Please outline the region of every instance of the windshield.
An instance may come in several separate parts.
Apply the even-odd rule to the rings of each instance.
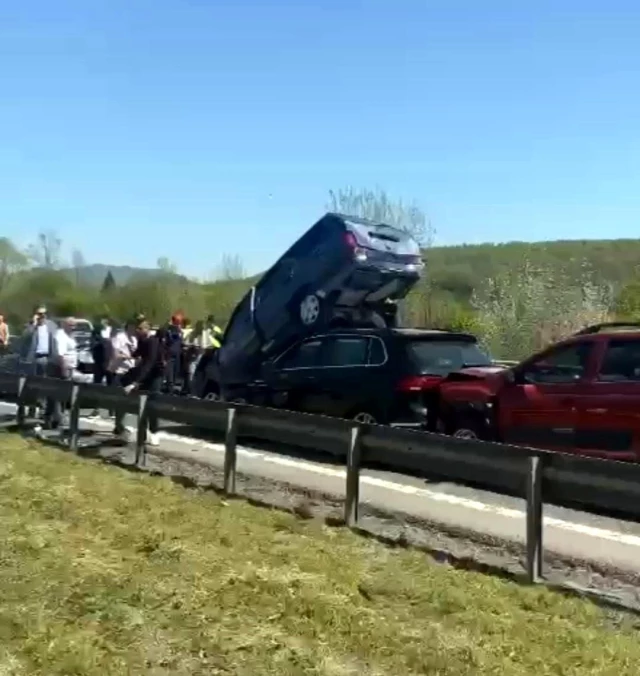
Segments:
[[[417,374],[426,375],[438,375],[445,376],[452,372],[465,367],[476,366],[491,366],[492,362],[488,356],[478,347],[477,343],[468,341],[441,341],[416,340],[407,342],[406,352]]]
[[[85,321],[76,321],[74,328],[74,333],[83,334],[90,334],[92,331],[92,327],[90,323]]]
[[[403,231],[384,224],[369,224],[365,225],[347,221],[348,228],[355,236],[361,246],[368,248],[404,255],[421,256],[420,248],[416,241],[408,234]]]

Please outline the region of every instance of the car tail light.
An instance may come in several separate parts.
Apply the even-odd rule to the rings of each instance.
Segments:
[[[367,254],[366,249],[362,248],[359,244],[354,234],[350,232],[346,232],[344,238],[346,243],[349,249],[351,249],[356,260],[363,261],[367,260]]]
[[[358,244],[357,240],[355,236],[352,232],[346,232],[344,235],[344,240],[347,245],[350,249],[354,250],[358,248]]]
[[[417,392],[431,389],[437,386],[442,381],[442,377],[438,376],[429,375],[425,376],[409,376],[402,379],[397,385],[396,390],[402,392]]]

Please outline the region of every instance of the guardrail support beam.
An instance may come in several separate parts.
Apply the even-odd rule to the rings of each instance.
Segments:
[[[529,468],[527,477],[526,496],[527,505],[526,518],[527,525],[526,542],[526,573],[528,583],[535,584],[541,580],[543,569],[543,509],[542,490],[543,468],[543,458],[537,455],[532,455],[529,459]]]
[[[69,447],[71,451],[76,452],[78,451],[79,430],[79,386],[74,384],[71,394],[69,422]]]
[[[135,464],[144,466],[146,462],[146,443],[148,420],[147,406],[148,402],[148,394],[140,394],[139,397],[138,423],[137,427],[136,444]]]
[[[359,493],[359,487],[361,456],[361,446],[360,442],[362,431],[361,425],[357,425],[351,428],[347,458],[346,488],[345,507],[345,522],[348,527],[353,527],[357,525],[358,521]]]
[[[16,421],[18,428],[24,427],[26,416],[25,406],[26,392],[25,387],[27,378],[23,376],[19,378],[17,398],[18,406],[17,410]]]
[[[225,435],[224,477],[224,483],[223,490],[226,495],[234,495],[236,491],[237,448],[237,440],[238,418],[236,407],[227,409],[227,423]]]

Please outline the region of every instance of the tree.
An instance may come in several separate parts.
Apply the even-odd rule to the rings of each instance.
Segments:
[[[390,199],[386,192],[378,186],[375,190],[365,189],[357,189],[350,186],[336,191],[330,190],[328,209],[332,211],[361,217],[395,226],[407,232],[423,246],[430,246],[433,240],[434,232],[432,225],[421,208],[414,203],[408,205],[401,200]]]
[[[478,313],[479,333],[495,358],[520,359],[549,344],[557,341],[588,325],[607,320],[612,305],[612,289],[610,285],[596,283],[591,270],[584,266],[579,280],[562,271],[533,265],[526,259],[520,266],[507,269],[494,277],[485,279],[473,293],[472,304]]]
[[[11,276],[18,272],[27,268],[29,261],[28,256],[24,253],[17,249],[10,239],[3,237],[0,240],[0,292],[4,289]]]
[[[246,272],[242,260],[239,255],[224,254],[219,265],[217,266],[213,276],[214,281],[222,281],[239,280],[246,277]]]
[[[157,266],[160,271],[164,273],[171,274],[177,274],[177,267],[168,257],[164,257],[164,256],[157,259]]]
[[[101,293],[104,294],[108,293],[116,287],[116,282],[110,269],[106,275],[102,284]]]
[[[52,230],[39,232],[36,243],[32,244],[28,250],[29,257],[35,262],[37,266],[49,270],[55,270],[60,266],[61,260],[61,255],[62,241],[58,236],[56,232]]]
[[[82,253],[79,249],[74,249],[72,252],[72,266],[74,270],[75,278],[76,285],[80,285],[81,281],[81,277],[82,269],[86,266],[86,262],[84,257]]]
[[[615,300],[615,311],[617,319],[623,320],[636,321],[640,320],[640,276],[637,271],[635,276],[626,284],[621,289]]]

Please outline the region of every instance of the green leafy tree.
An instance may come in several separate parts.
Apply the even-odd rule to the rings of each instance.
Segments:
[[[625,320],[640,321],[640,276],[634,278],[622,288],[617,297],[615,303],[615,312],[618,319]]]
[[[102,294],[107,294],[113,291],[116,287],[116,283],[113,275],[110,269],[106,275],[102,284],[101,291]]]
[[[5,289],[12,276],[26,269],[29,264],[29,260],[28,256],[17,248],[10,239],[3,237],[0,240],[0,294]]]
[[[612,308],[613,293],[611,285],[597,283],[588,267],[583,265],[581,277],[577,280],[563,272],[533,265],[526,259],[521,266],[505,271],[494,277],[484,280],[474,292],[472,303],[478,314],[478,329],[485,343],[495,357],[510,359],[519,359],[588,325],[606,320]]]

